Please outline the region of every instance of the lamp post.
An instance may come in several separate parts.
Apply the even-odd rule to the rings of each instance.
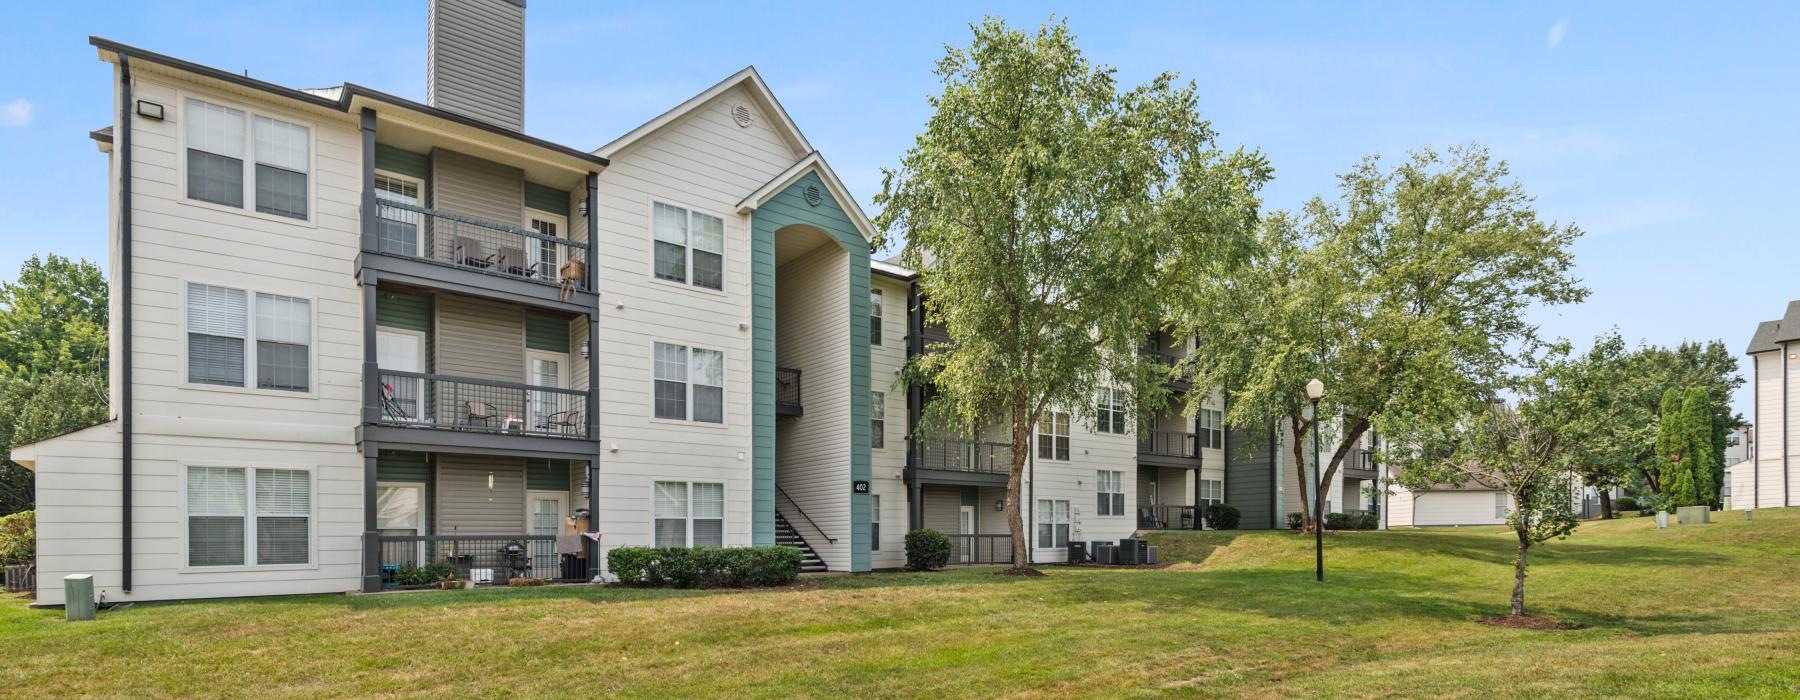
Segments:
[[[1323,518],[1322,499],[1322,471],[1320,461],[1320,449],[1319,402],[1325,393],[1325,386],[1321,380],[1314,378],[1306,384],[1306,393],[1311,403],[1313,424],[1312,426],[1315,488],[1313,492],[1313,503],[1309,505],[1313,510],[1313,523],[1315,535],[1316,580],[1323,583],[1324,577],[1322,543]]]

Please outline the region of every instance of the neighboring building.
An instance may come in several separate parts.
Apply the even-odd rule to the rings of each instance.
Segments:
[[[1386,518],[1387,527],[1503,525],[1516,503],[1502,490],[1485,485],[1474,479],[1455,485],[1443,484],[1421,491],[1412,491],[1396,483],[1391,483]],[[1586,489],[1570,477],[1570,507],[1576,514],[1584,514]],[[1395,468],[1387,473],[1396,478],[1399,471]]]
[[[1793,493],[1800,480],[1800,299],[1788,303],[1783,318],[1759,323],[1745,352],[1751,357],[1753,398],[1752,439],[1747,441],[1750,452],[1738,468],[1739,479],[1732,486],[1732,505],[1740,509],[1784,507],[1800,504],[1800,496]]]

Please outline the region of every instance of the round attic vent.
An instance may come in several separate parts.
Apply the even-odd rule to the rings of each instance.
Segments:
[[[733,106],[731,111],[734,121],[741,127],[748,128],[753,122],[753,116],[751,110],[745,105],[740,103]]]
[[[803,192],[803,199],[810,205],[816,207],[820,205],[823,198],[822,193],[819,187],[815,185],[808,185]]]

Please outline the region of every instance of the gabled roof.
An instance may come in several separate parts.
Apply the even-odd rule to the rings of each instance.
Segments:
[[[1800,340],[1800,300],[1796,300],[1789,303],[1776,335],[1773,340],[1777,342],[1784,342]]]
[[[798,153],[813,153],[813,148],[752,65],[741,70],[673,108],[595,150],[595,154],[607,158],[670,125],[738,86],[744,86],[765,112],[775,116],[776,129]]]
[[[1745,352],[1749,354],[1778,351],[1780,349],[1775,338],[1780,332],[1783,322],[1779,320],[1772,320],[1759,323]]]
[[[866,242],[875,239],[875,230],[858,204],[819,153],[814,151],[752,193],[739,203],[739,213],[753,212],[773,197],[779,194],[808,173],[817,173],[839,205],[847,214]]]

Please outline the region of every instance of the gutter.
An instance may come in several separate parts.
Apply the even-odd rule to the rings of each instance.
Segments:
[[[1781,350],[1782,386],[1782,436],[1783,494],[1783,507],[1791,505],[1791,500],[1789,487],[1790,475],[1789,436],[1791,429],[1789,422],[1789,380],[1791,373],[1789,355],[1789,342],[1783,341]]]
[[[119,409],[121,432],[121,586],[128,594],[132,589],[133,531],[133,394],[132,221],[132,87],[129,58],[123,50],[117,52],[120,72],[120,96],[115,159],[119,162],[120,191],[119,212],[121,307],[121,376],[121,405]]]
[[[1754,441],[1755,435],[1751,434],[1749,448],[1752,454],[1751,461],[1753,473],[1752,484],[1752,498],[1750,509],[1754,509],[1760,506],[1760,454],[1756,454]],[[1760,404],[1760,360],[1752,353],[1753,365],[1753,417]],[[1785,425],[1783,431],[1785,435]]]

